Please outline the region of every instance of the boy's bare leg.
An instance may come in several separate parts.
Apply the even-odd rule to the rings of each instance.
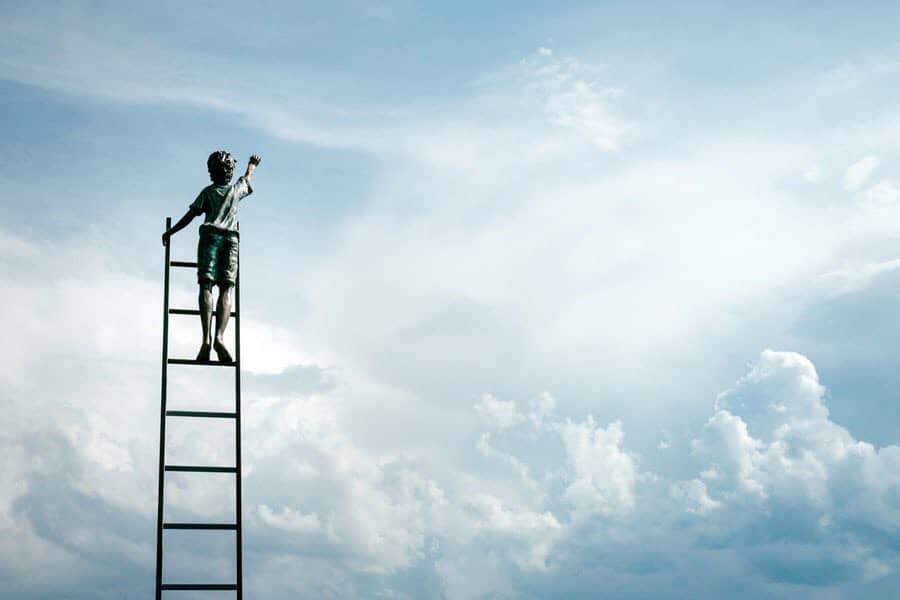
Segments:
[[[202,334],[202,344],[196,359],[199,361],[206,361],[210,360],[212,320],[213,309],[212,290],[212,282],[204,281],[199,285],[199,308],[201,320]]]
[[[219,295],[217,309],[217,324],[215,338],[213,347],[217,354],[220,361],[225,362],[234,362],[224,343],[224,336],[231,310],[231,292],[233,288],[232,284],[223,283],[219,285]]]

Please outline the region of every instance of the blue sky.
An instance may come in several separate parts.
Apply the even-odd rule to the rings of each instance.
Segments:
[[[208,180],[204,160],[213,149],[263,156],[251,196],[241,208],[244,355],[245,582],[253,598],[656,598],[660,597],[881,598],[898,594],[899,465],[895,303],[900,293],[900,150],[898,8],[885,3],[727,6],[708,3],[356,3],[71,3],[10,5],[0,26],[0,170],[7,185],[0,234],[0,281],[10,305],[0,318],[7,341],[0,360],[0,394],[10,427],[0,440],[0,596],[14,598],[148,598],[153,585],[163,223],[179,216]],[[229,579],[228,541],[172,538],[168,576]],[[171,480],[168,512],[184,518],[229,517],[227,482]],[[230,432],[171,427],[172,456],[227,461]],[[172,403],[186,407],[216,406],[225,384],[216,373],[173,372]],[[196,322],[172,328],[171,355],[196,353]],[[197,290],[189,272],[173,280],[172,305],[191,307]],[[175,257],[191,257],[197,236],[192,228],[173,239]]]

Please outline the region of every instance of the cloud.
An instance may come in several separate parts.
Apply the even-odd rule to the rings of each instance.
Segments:
[[[621,151],[637,134],[637,125],[614,113],[612,107],[623,93],[621,89],[602,82],[601,77],[604,69],[569,56],[557,56],[547,47],[539,47],[535,54],[522,61],[526,106],[535,106],[542,110],[548,122],[558,127],[569,129],[583,137],[600,150],[611,152]]]
[[[714,544],[725,543],[737,548],[757,568],[773,580],[822,585],[835,581],[869,580],[888,574],[897,556],[892,545],[885,542],[900,528],[900,479],[896,475],[900,460],[900,446],[878,448],[853,438],[847,430],[830,420],[824,401],[825,391],[811,362],[800,354],[765,350],[749,373],[717,400],[717,410],[694,443],[693,450],[703,465],[702,479],[678,485],[710,490],[705,502],[716,504],[717,531],[708,533]],[[792,558],[774,551],[778,544],[790,544]]]
[[[845,60],[826,71],[821,79],[823,84],[827,89],[839,92],[845,92],[857,89],[871,90],[873,86],[895,77],[900,70],[900,63],[891,56],[869,56],[862,60]]]
[[[151,567],[152,539],[146,535],[153,527],[150,516],[127,502],[114,490],[123,484],[124,477],[110,477],[110,490],[89,484],[91,472],[102,466],[65,436],[49,427],[43,431],[23,434],[14,444],[6,441],[2,444],[5,456],[19,456],[15,446],[21,443],[27,462],[21,480],[4,474],[4,486],[13,486],[14,499],[5,508],[0,527],[7,541],[0,546],[6,576],[0,578],[0,590],[8,597],[37,597],[68,593],[72,588],[90,587],[97,598],[114,598],[135,587],[149,591],[150,583],[139,583]],[[51,577],[43,576],[41,585],[22,585],[47,568],[60,569]]]
[[[879,157],[872,155],[865,157],[848,167],[844,175],[843,182],[844,189],[850,191],[859,191],[868,180],[874,170],[879,166],[880,162]]]
[[[425,553],[425,533],[431,526],[435,510],[446,502],[443,491],[404,459],[385,460],[365,453],[339,430],[335,409],[320,397],[306,397],[301,399],[283,398],[260,405],[246,432],[251,439],[268,439],[265,444],[248,448],[247,459],[250,469],[245,482],[247,489],[245,501],[250,507],[259,504],[255,511],[268,527],[276,548],[285,545],[295,551],[319,553],[325,551],[349,568],[378,573],[410,566]],[[306,536],[297,540],[297,532]],[[317,490],[314,495],[304,490]]]
[[[808,165],[803,171],[801,176],[803,180],[809,183],[818,183],[822,181],[823,174],[822,169],[819,165]]]
[[[469,85],[470,95],[449,106],[441,100],[411,102],[401,107],[377,99],[380,83],[320,69],[307,62],[285,66],[263,64],[241,56],[199,51],[193,43],[171,43],[149,34],[140,12],[123,14],[114,8],[91,15],[75,7],[62,11],[48,11],[38,7],[25,7],[4,25],[1,46],[8,57],[0,64],[0,78],[59,93],[78,100],[139,107],[187,108],[222,115],[281,141],[363,153],[382,160],[403,160],[462,172],[488,157],[496,158],[520,153],[536,156],[556,153],[561,144],[554,130],[588,143],[594,151],[617,153],[635,140],[638,125],[626,116],[621,98],[624,90],[608,81],[601,68],[571,56],[559,55],[542,46],[511,68],[500,68],[482,75]],[[184,33],[177,24],[172,35]],[[360,97],[377,98],[361,104]]]
[[[315,532],[321,528],[321,522],[316,514],[303,514],[288,508],[284,508],[279,511],[272,510],[268,505],[260,504],[258,508],[260,517],[264,523],[278,529],[301,534]]]
[[[518,473],[522,480],[536,489],[539,489],[538,485],[531,477],[527,466],[514,456],[497,450],[492,445],[490,440],[491,436],[490,432],[483,432],[475,446],[479,453],[486,458],[495,460],[508,466]]]
[[[282,397],[289,394],[304,395],[315,393],[326,393],[335,387],[337,374],[332,370],[326,369],[310,364],[293,364],[275,373],[249,373],[244,382],[257,394],[264,396]],[[265,361],[265,365],[271,365],[273,361]]]
[[[419,427],[427,432],[445,430],[447,418],[459,423],[453,437],[464,437],[464,450],[371,441],[351,435],[356,397],[376,391],[401,400],[407,391],[376,385],[350,367],[336,369],[307,364],[290,366],[277,373],[248,373],[245,410],[245,567],[250,588],[262,590],[264,574],[311,572],[310,578],[285,577],[260,597],[284,594],[368,597],[374,589],[388,597],[444,594],[455,599],[495,594],[578,595],[588,589],[611,594],[634,585],[630,576],[674,586],[712,560],[724,579],[747,578],[757,586],[856,584],[885,577],[896,567],[893,540],[900,529],[900,447],[874,448],[831,420],[825,390],[811,361],[797,353],[764,351],[746,375],[717,398],[711,418],[696,425],[687,477],[668,469],[650,472],[627,442],[624,421],[560,415],[568,406],[546,391],[522,402],[486,392],[457,412],[438,406],[422,412]],[[2,380],[8,408],[20,428],[0,440],[7,461],[1,471],[4,578],[19,586],[50,567],[62,568],[79,579],[56,578],[33,590],[36,598],[75,583],[114,598],[138,581],[151,581],[156,437],[145,425],[156,419],[157,359],[155,353],[129,369],[85,371],[92,383],[79,389],[35,387],[49,375],[39,362],[24,360],[16,377]],[[64,281],[39,276],[56,268],[50,252],[31,282],[18,281],[20,294],[39,296],[49,284],[61,295],[77,299],[89,289],[128,289],[128,306],[140,306],[147,281],[127,280],[80,266]],[[214,482],[177,482],[168,490],[184,515],[199,515],[204,505],[222,503]],[[78,331],[80,346],[99,356],[118,357],[131,341],[108,335],[89,318]],[[48,342],[26,328],[38,321],[28,311],[6,325],[23,344],[43,353]],[[81,301],[65,304],[42,326],[56,329],[83,305]],[[50,373],[62,383],[77,375],[63,363],[53,363]],[[151,336],[158,310],[149,310],[136,327]],[[199,549],[187,544],[177,556],[193,569]],[[109,293],[107,312],[114,316],[123,296]],[[601,582],[585,557],[608,566]],[[228,564],[215,559],[212,570],[227,578]],[[115,399],[127,393],[133,402],[124,407]]]
[[[839,296],[856,293],[865,289],[880,277],[900,269],[900,258],[885,261],[849,266],[822,274],[820,278],[828,287],[828,295],[833,296]]]
[[[506,538],[512,541],[511,558],[516,565],[524,569],[545,569],[547,558],[557,537],[561,532],[562,526],[550,512],[537,513],[531,510],[504,506],[502,502],[495,497],[484,494],[477,494],[465,504],[465,509],[472,512],[477,520],[479,531],[488,533],[491,537]]]
[[[518,412],[514,402],[499,400],[489,394],[485,394],[475,406],[475,410],[490,427],[494,428],[505,429],[513,426],[524,420],[525,416]]]
[[[581,520],[592,513],[607,514],[628,511],[635,505],[634,486],[637,470],[634,459],[623,450],[624,433],[620,422],[614,422],[604,429],[595,423],[591,415],[586,421],[579,423],[566,422],[557,426],[560,437],[565,445],[567,458],[573,479],[564,492],[564,497],[574,506],[574,518]]]
[[[337,77],[323,75],[310,68],[305,77],[317,79],[317,85],[299,84],[298,66],[294,65],[291,74],[238,57],[187,49],[191,45],[167,43],[148,33],[146,22],[151,16],[138,17],[139,12],[122,14],[114,7],[88,15],[77,7],[54,11],[44,10],[40,7],[27,7],[5,23],[1,42],[5,57],[0,66],[0,78],[70,95],[77,98],[119,104],[189,107],[240,118],[245,123],[280,139],[329,147],[388,153],[394,145],[374,134],[371,123],[379,123],[378,131],[391,130],[394,136],[405,135],[404,119],[392,112],[349,107],[333,108],[328,100],[317,96],[311,91],[336,86]],[[56,31],[56,35],[44,36],[49,31]]]
[[[862,190],[861,194],[862,199],[876,209],[886,209],[893,210],[900,201],[900,189],[892,180],[886,179],[878,182]]]
[[[703,515],[710,511],[721,507],[721,503],[710,498],[704,481],[695,478],[687,481],[677,481],[670,486],[670,493],[673,499],[684,503],[684,509],[688,512],[694,514]]]
[[[853,438],[846,429],[832,421],[825,403],[826,392],[811,361],[797,353],[765,350],[746,375],[716,398],[715,410],[691,445],[698,476],[686,480],[672,478],[672,474],[642,472],[635,457],[624,448],[621,422],[599,427],[590,416],[582,422],[565,421],[551,415],[541,434],[563,446],[562,464],[537,459],[548,454],[525,418],[516,419],[515,425],[497,428],[498,439],[489,436],[491,453],[483,452],[486,458],[495,458],[504,446],[520,448],[519,452],[504,453],[510,465],[530,473],[530,481],[543,487],[537,497],[559,524],[548,555],[548,568],[567,568],[563,558],[575,546],[579,552],[602,552],[598,546],[619,538],[624,546],[616,549],[619,573],[658,561],[652,550],[621,540],[621,527],[642,540],[658,535],[669,548],[677,537],[687,544],[679,550],[684,569],[710,552],[761,577],[777,590],[780,585],[828,586],[837,583],[869,582],[887,576],[898,559],[891,540],[900,522],[897,468],[900,446],[878,448]],[[531,453],[528,445],[517,445],[517,439],[528,439],[541,450]],[[516,406],[504,406],[506,414],[525,414]]]

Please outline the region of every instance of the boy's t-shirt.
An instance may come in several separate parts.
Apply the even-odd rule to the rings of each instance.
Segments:
[[[201,191],[190,207],[205,214],[204,225],[225,231],[237,232],[237,210],[239,201],[252,193],[252,188],[243,175],[235,183],[222,185],[211,184]]]

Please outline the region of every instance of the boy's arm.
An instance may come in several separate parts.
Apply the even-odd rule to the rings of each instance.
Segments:
[[[252,175],[255,169],[255,167],[259,165],[261,161],[260,156],[255,154],[250,157],[244,176],[243,176],[248,183],[251,181]]]
[[[191,207],[171,229],[162,234],[162,243],[165,247],[168,244],[170,237],[188,225],[194,218],[203,213],[196,208]]]

